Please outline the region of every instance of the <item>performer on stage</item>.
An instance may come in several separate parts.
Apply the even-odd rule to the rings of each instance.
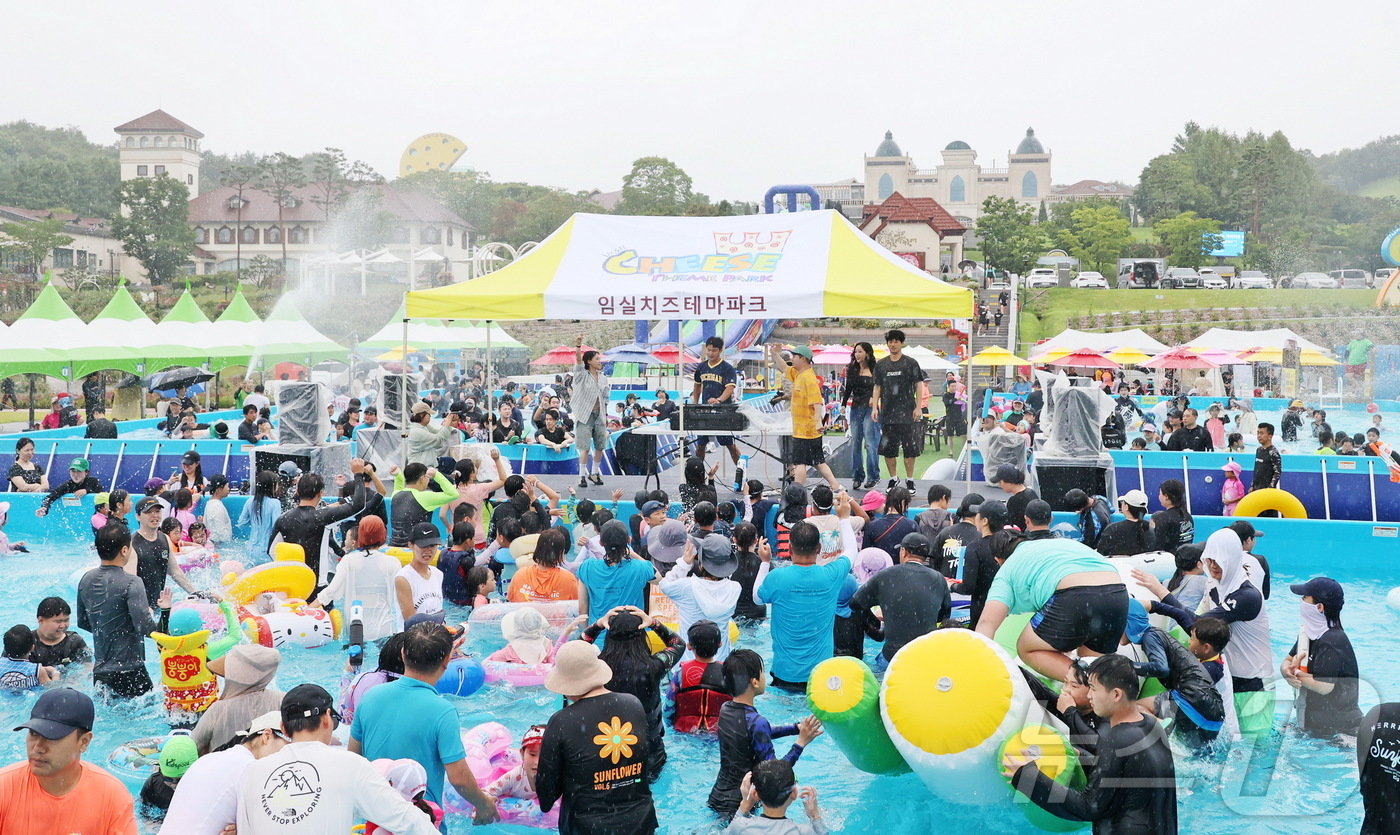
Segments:
[[[791,411],[793,426],[793,437],[789,446],[792,480],[799,485],[805,484],[809,466],[814,466],[834,491],[840,488],[826,460],[821,428],[824,405],[820,384],[813,370],[812,352],[808,347],[800,346],[792,349],[793,381]]]

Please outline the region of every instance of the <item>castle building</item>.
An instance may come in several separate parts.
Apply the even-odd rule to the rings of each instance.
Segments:
[[[1052,193],[1052,154],[1047,150],[1029,127],[1014,152],[1008,154],[1006,167],[985,167],[979,164],[977,152],[964,141],[952,141],[942,151],[943,163],[932,169],[920,169],[909,154],[904,153],[889,130],[873,154],[864,156],[864,193],[867,203],[879,204],[897,192],[907,198],[933,198],[961,223],[969,226],[977,219],[982,202],[988,197],[1010,198],[1036,207]]]
[[[200,141],[204,134],[162,110],[158,109],[113,129],[118,135],[120,178],[123,182],[140,177],[169,176],[186,185],[192,198],[199,193]]]

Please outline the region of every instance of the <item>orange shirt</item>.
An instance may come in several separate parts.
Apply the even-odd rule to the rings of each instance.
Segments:
[[[814,372],[810,368],[794,376],[791,406],[794,438],[811,439],[822,437],[818,408],[823,403],[820,385]]]
[[[55,797],[44,790],[30,771],[27,760],[0,769],[0,833],[25,833],[29,835],[138,835],[132,795],[117,778],[96,765],[81,761],[82,775],[67,796]]]
[[[518,570],[509,585],[508,594],[508,602],[547,602],[578,599],[578,582],[575,576],[562,568],[547,568],[532,564]]]

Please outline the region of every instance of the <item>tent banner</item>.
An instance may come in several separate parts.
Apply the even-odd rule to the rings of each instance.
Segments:
[[[588,216],[588,222],[574,224],[568,250],[561,259],[559,275],[567,277],[567,293],[546,293],[545,310],[549,318],[609,319],[654,318],[761,318],[780,315],[797,318],[822,316],[825,281],[832,223],[826,213],[791,213],[658,223],[656,218]]]

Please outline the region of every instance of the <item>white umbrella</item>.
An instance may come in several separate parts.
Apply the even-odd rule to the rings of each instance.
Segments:
[[[926,347],[915,345],[906,348],[903,353],[915,359],[921,369],[926,370],[942,371],[957,370],[960,366],[940,356],[934,351]]]

